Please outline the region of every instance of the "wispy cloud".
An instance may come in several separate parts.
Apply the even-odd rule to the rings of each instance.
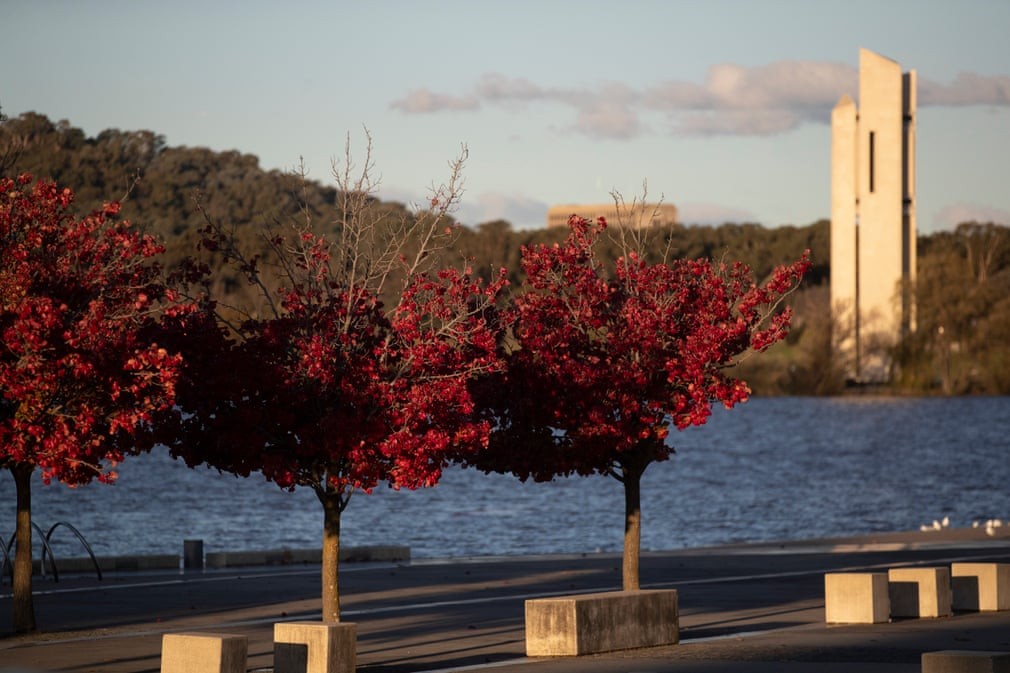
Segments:
[[[463,198],[457,220],[463,223],[472,226],[501,219],[508,221],[517,229],[544,227],[549,204],[517,193],[508,194],[490,191],[481,193],[474,198]]]
[[[579,108],[576,121],[572,127],[576,131],[591,136],[599,136],[616,139],[630,139],[639,135],[644,131],[639,115],[635,113],[629,104],[614,100],[599,99]]]
[[[509,193],[486,191],[478,194],[464,193],[456,209],[452,214],[456,221],[462,224],[475,227],[481,224],[498,220],[506,220],[517,229],[544,227],[546,220],[546,214],[550,204],[518,193]],[[401,203],[411,209],[422,207],[427,203],[429,196],[421,191],[383,185],[378,194],[383,200]]]
[[[991,222],[1010,226],[1010,211],[989,206],[971,203],[959,202],[946,205],[937,212],[932,223],[934,229],[939,230],[953,229],[959,224],[972,221],[982,223]]]
[[[702,83],[672,80],[638,90],[620,83],[608,82],[591,87],[546,87],[526,78],[517,78],[498,73],[485,74],[463,95],[452,95],[419,88],[389,105],[406,113],[432,113],[473,110],[489,104],[516,110],[539,104],[558,105],[572,109],[573,121],[563,129],[599,138],[630,139],[665,127],[672,134],[695,136],[724,135],[771,135],[786,132],[807,123],[828,123],[832,107],[844,93],[855,96],[858,90],[857,68],[834,62],[782,61],[757,67],[728,64],[712,65]],[[919,79],[918,92],[919,106],[1010,105],[1010,77],[963,73],[947,85]],[[659,124],[649,123],[658,117]]]
[[[392,103],[391,107],[398,109],[406,113],[429,113],[450,110],[471,110],[476,109],[480,106],[479,99],[474,96],[457,97],[433,92],[426,89],[421,88],[410,91],[404,98]]]
[[[1010,105],[1010,76],[983,76],[972,73],[960,73],[949,86],[921,80],[918,84],[919,105],[957,106],[984,105],[1005,106]]]

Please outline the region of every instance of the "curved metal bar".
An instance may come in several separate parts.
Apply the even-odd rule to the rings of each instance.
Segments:
[[[38,532],[42,542],[42,550],[40,566],[41,575],[44,580],[45,576],[45,561],[47,553],[51,561],[54,582],[58,582],[58,571],[56,567],[55,556],[49,544],[47,536],[40,526],[34,522],[30,523],[34,530]]]
[[[100,565],[90,545],[78,529],[67,522],[58,522],[45,531],[33,521],[30,526],[39,534],[42,545],[40,568],[42,578],[46,577],[46,566],[47,556],[51,565],[54,582],[59,582],[57,563],[55,555],[50,544],[51,538],[55,530],[61,526],[68,528],[79,540],[89,555],[99,580],[103,579]],[[11,580],[13,584],[14,565],[11,554],[16,541],[16,530],[10,537],[6,545],[0,544],[0,551],[3,555],[3,563],[0,567],[0,576],[8,567]]]
[[[42,577],[45,578],[45,556],[47,552],[53,560],[53,569],[54,581],[58,581],[58,576],[55,566],[55,558],[42,529],[34,522],[30,524],[38,533],[42,542],[43,548],[42,557],[40,567]],[[14,565],[10,555],[16,540],[16,530],[9,539],[4,551],[4,562],[10,569],[11,582],[13,583]]]
[[[13,585],[13,565],[10,560],[8,549],[9,545],[0,544],[0,551],[3,555],[3,562],[0,566],[0,579],[5,575],[8,568],[10,569],[11,581]],[[11,544],[14,542],[12,537]]]
[[[46,546],[48,547],[48,543],[53,533],[58,527],[63,526],[70,530],[77,538],[81,543],[87,552],[91,560],[96,571],[98,580],[102,581],[102,572],[98,561],[90,545],[82,534],[73,526],[67,522],[60,522],[53,524],[45,535]],[[50,550],[50,557],[53,563],[54,577],[56,572],[56,565],[55,560]]]

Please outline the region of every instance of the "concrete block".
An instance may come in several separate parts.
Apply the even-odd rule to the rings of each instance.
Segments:
[[[964,611],[997,611],[1010,610],[1010,564],[1002,563],[953,563],[951,567],[952,599],[952,609]]]
[[[312,622],[290,622],[274,624],[274,673],[354,673],[356,662],[356,624],[346,622],[334,623]]]
[[[924,618],[950,616],[952,612],[952,603],[950,569],[946,567],[912,567],[908,568],[893,568],[888,571],[888,586],[892,617],[917,617]]]
[[[526,656],[573,656],[625,649],[674,644],[679,642],[678,594],[676,590],[644,590],[625,592],[609,592],[529,600],[525,601]]]
[[[962,650],[948,650],[923,653],[921,659],[921,673],[1010,673],[1010,653],[1006,652],[972,651]]]
[[[163,635],[161,661],[161,673],[245,673],[247,661],[248,640],[245,636],[230,634],[200,633],[177,633]]]
[[[827,573],[825,577],[825,618],[827,623],[842,624],[862,624],[885,623],[889,620],[890,610],[887,575],[883,573]]]
[[[372,545],[356,547],[340,547],[340,562],[405,562],[410,560],[411,556],[410,546],[396,545]]]
[[[202,570],[204,567],[204,542],[200,539],[189,539],[183,541],[183,566],[185,570]]]

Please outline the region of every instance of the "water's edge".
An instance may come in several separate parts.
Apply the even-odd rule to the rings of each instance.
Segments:
[[[672,435],[677,451],[672,460],[650,466],[643,482],[643,550],[687,549],[726,544],[826,538],[917,530],[920,525],[947,518],[953,528],[969,528],[973,522],[1010,518],[1010,398],[856,398],[759,398],[728,412],[718,408],[707,425]],[[76,489],[36,482],[33,489],[33,518],[44,531],[60,520],[79,528],[98,556],[179,555],[185,539],[203,539],[207,553],[316,548],[321,534],[321,508],[310,491],[286,492],[256,476],[244,479],[206,469],[191,470],[160,452],[124,460],[116,485],[94,484]],[[412,559],[512,555],[620,552],[624,500],[618,482],[604,477],[560,479],[548,484],[522,483],[512,477],[449,469],[438,486],[413,492],[380,488],[370,495],[355,495],[342,519],[342,544],[351,547],[394,544],[410,547]],[[13,479],[0,472],[0,535],[10,536],[14,520]],[[52,534],[57,557],[81,557],[81,545],[61,527]]]

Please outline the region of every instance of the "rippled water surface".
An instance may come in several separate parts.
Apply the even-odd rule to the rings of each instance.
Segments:
[[[707,425],[670,436],[678,451],[670,461],[649,466],[643,485],[643,549],[671,549],[729,542],[790,539],[912,529],[948,515],[953,526],[991,518],[1010,519],[1010,397],[938,399],[850,398],[759,398],[728,412],[718,408]],[[36,482],[33,488],[34,520],[43,528],[64,520],[79,528],[99,555],[181,553],[183,539],[204,539],[206,551],[315,547],[321,534],[321,509],[311,491],[286,492],[256,476],[244,480],[205,469],[194,470],[159,453],[127,459],[114,486],[95,484],[75,489]],[[521,483],[512,477],[457,470],[448,471],[437,487],[414,492],[383,490],[354,496],[343,517],[343,545],[405,544],[416,558],[432,557],[620,550],[624,499],[619,482],[605,477],[563,479],[547,484]],[[9,536],[14,527],[14,486],[10,474],[0,472],[0,535]],[[54,536],[57,555],[83,555],[78,543],[61,529]]]

